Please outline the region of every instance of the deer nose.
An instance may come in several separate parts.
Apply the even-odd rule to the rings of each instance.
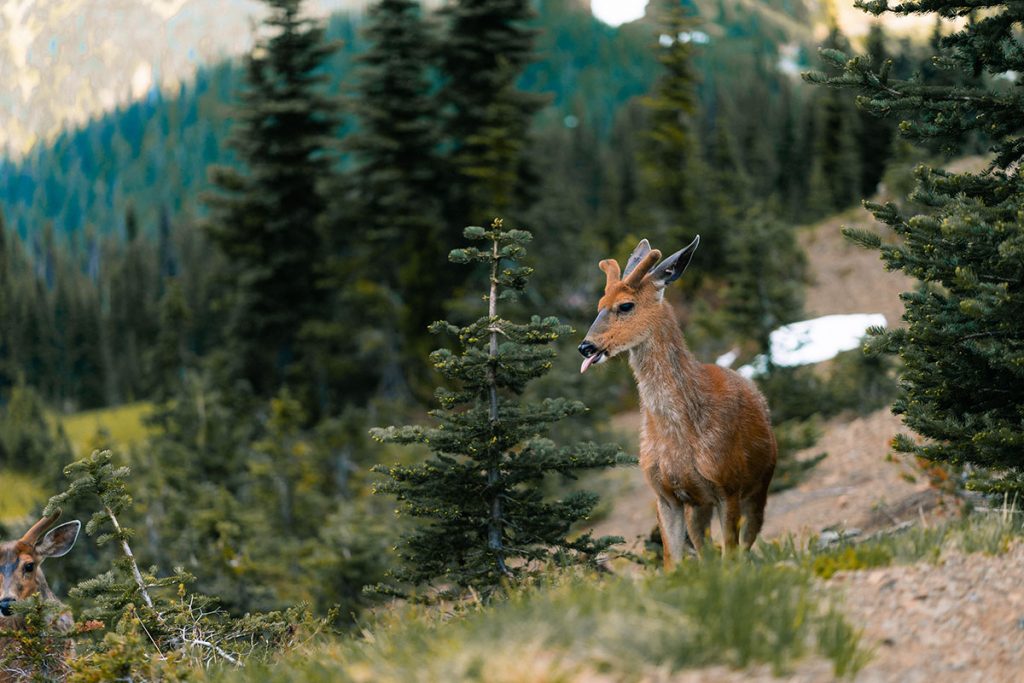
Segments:
[[[13,598],[4,598],[0,600],[0,613],[4,616],[12,616],[12,611],[10,608],[11,603],[15,602],[17,600]]]
[[[589,341],[585,340],[578,346],[579,353],[586,358],[593,356],[598,350],[596,345]]]

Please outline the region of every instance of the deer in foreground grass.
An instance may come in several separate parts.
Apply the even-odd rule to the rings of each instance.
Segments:
[[[743,534],[743,546],[749,550],[762,527],[768,488],[775,469],[777,450],[766,401],[754,384],[730,369],[699,362],[688,349],[671,305],[664,300],[664,289],[683,274],[699,242],[699,236],[688,246],[661,261],[661,252],[651,248],[647,240],[642,240],[632,253],[623,272],[613,258],[599,263],[606,276],[604,296],[599,300],[597,316],[578,350],[584,357],[580,373],[626,351],[639,391],[643,419],[640,438],[640,467],[655,494],[666,569],[681,560],[690,543],[699,554],[714,512],[718,509],[725,553],[738,546],[741,515],[747,520]]]
[[[12,603],[26,599],[38,593],[46,600],[57,601],[48,585],[41,567],[44,560],[50,557],[60,557],[68,553],[74,545],[82,524],[76,520],[51,528],[61,514],[59,510],[39,520],[18,540],[0,543],[0,630],[19,630],[23,628],[22,618],[14,614],[11,608]],[[62,631],[70,631],[73,626],[73,619],[69,612],[63,611],[52,626]],[[4,641],[0,639],[0,657],[4,654]],[[4,673],[0,670],[0,681],[4,680]]]

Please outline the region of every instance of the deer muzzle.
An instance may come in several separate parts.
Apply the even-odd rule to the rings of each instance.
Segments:
[[[580,372],[583,373],[592,365],[599,363],[607,357],[606,349],[601,348],[593,339],[598,338],[606,331],[608,323],[609,313],[607,308],[602,308],[588,331],[586,336],[578,348],[579,352],[584,358]]]

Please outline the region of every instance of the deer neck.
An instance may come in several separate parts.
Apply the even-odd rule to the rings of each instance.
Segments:
[[[702,397],[706,394],[703,366],[689,350],[674,314],[668,304],[664,303],[664,315],[659,316],[647,338],[629,351],[629,361],[635,377],[643,410],[672,424],[696,430],[700,427],[706,411]]]

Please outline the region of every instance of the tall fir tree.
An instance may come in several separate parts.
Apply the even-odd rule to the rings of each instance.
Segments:
[[[305,324],[323,314],[326,292],[320,282],[326,257],[324,216],[327,203],[324,190],[332,175],[333,137],[339,121],[339,105],[324,92],[324,65],[336,47],[325,41],[323,26],[302,14],[302,0],[265,0],[270,11],[253,51],[245,58],[246,78],[231,144],[245,170],[215,167],[210,175],[219,191],[207,198],[212,214],[207,228],[212,241],[227,256],[230,320],[225,358],[234,362],[233,375],[246,379],[259,394],[269,394],[283,382],[287,369],[297,361],[297,336]]]
[[[440,321],[432,329],[458,337],[462,352],[442,349],[432,355],[433,363],[454,388],[437,390],[436,428],[409,426],[372,430],[376,440],[405,444],[423,443],[434,453],[425,463],[376,468],[389,477],[375,490],[398,497],[402,511],[425,522],[404,538],[398,550],[405,565],[394,574],[399,581],[415,584],[432,582],[491,594],[505,580],[529,576],[542,561],[592,562],[620,538],[568,537],[572,524],[588,517],[596,502],[596,495],[578,490],[556,501],[545,500],[543,485],[548,474],[572,477],[582,470],[612,466],[625,460],[618,446],[587,443],[560,447],[542,435],[547,426],[587,410],[581,402],[555,397],[532,405],[520,400],[527,383],[549,371],[556,351],[550,345],[570,329],[551,318],[534,317],[526,324],[513,323],[498,316],[498,302],[513,299],[523,290],[532,269],[518,264],[531,237],[527,231],[505,230],[498,219],[488,228],[467,227],[465,237],[484,245],[453,250],[450,259],[456,263],[484,263],[488,270],[488,314],[463,327]]]
[[[861,198],[862,172],[858,141],[860,119],[853,99],[845,93],[834,91],[820,92],[815,102],[814,123],[814,161],[809,190],[819,204],[822,198],[827,200],[827,212],[848,208]],[[849,42],[840,29],[834,13],[830,19],[829,34],[824,43],[825,49],[849,50]],[[835,70],[835,66],[826,62],[827,68]]]
[[[860,193],[862,197],[870,197],[875,194],[892,154],[893,144],[897,122],[861,108],[857,110],[859,115],[858,138],[858,148],[860,152],[861,164]],[[890,52],[886,44],[888,38],[880,23],[875,22],[871,26],[865,42],[866,55],[872,69],[880,69],[890,58]]]
[[[730,275],[724,303],[731,324],[738,333],[754,340],[760,353],[770,352],[770,334],[777,328],[800,318],[803,311],[803,292],[806,279],[806,262],[804,254],[796,240],[794,228],[778,218],[773,206],[759,205],[749,208],[739,219],[727,242],[726,267]]]
[[[682,236],[690,234],[699,226],[705,250],[711,263],[718,263],[723,244],[714,230],[705,230],[699,218],[700,181],[703,173],[696,121],[699,103],[696,89],[698,76],[693,65],[693,44],[689,37],[696,26],[679,0],[661,0],[656,9],[658,24],[658,60],[661,66],[661,74],[651,93],[642,100],[648,115],[648,129],[639,153],[640,198],[639,213],[633,216],[634,221],[649,224],[655,239],[674,243],[682,240]]]
[[[360,126],[346,138],[346,147],[354,153],[356,163],[349,176],[354,191],[358,214],[354,220],[361,228],[359,244],[350,245],[346,257],[371,264],[380,282],[397,293],[400,307],[401,344],[406,347],[403,366],[407,376],[424,365],[429,348],[426,333],[427,326],[441,315],[447,281],[444,275],[447,270],[443,245],[441,134],[437,123],[435,103],[431,95],[430,67],[434,52],[434,39],[417,0],[381,0],[368,9],[364,34],[370,46],[360,58],[354,107]]]
[[[525,155],[531,120],[547,98],[518,89],[517,82],[526,66],[534,59],[533,48],[536,30],[527,25],[533,16],[530,0],[457,0],[440,11],[447,28],[438,49],[443,86],[437,96],[445,115],[444,133],[447,141],[451,174],[445,217],[448,225],[463,225],[479,222],[489,216],[508,213],[523,203],[527,189],[521,179],[529,176],[529,165]]]
[[[1021,221],[1024,191],[1018,168],[1024,153],[1024,99],[1007,88],[983,85],[975,76],[984,73],[992,76],[1024,70],[1016,29],[1024,18],[1024,8],[992,2],[970,3],[959,0],[927,0],[890,7],[886,0],[862,3],[862,7],[875,15],[933,11],[939,15],[976,17],[940,41],[948,53],[936,59],[937,64],[966,78],[945,86],[894,78],[889,61],[874,70],[866,57],[851,58],[837,50],[823,50],[823,56],[843,72],[839,75],[807,74],[811,82],[860,90],[859,104],[870,112],[901,117],[900,133],[923,144],[939,142],[952,149],[970,133],[982,130],[993,142],[991,167],[983,173],[952,173],[936,168],[920,167],[914,198],[926,213],[908,217],[895,204],[869,204],[877,219],[891,226],[901,241],[884,245],[878,235],[848,228],[845,235],[862,245],[879,250],[888,270],[900,270],[920,281],[917,291],[904,294],[906,328],[874,331],[871,349],[898,354],[903,361],[901,393],[893,407],[908,426],[928,439],[922,442],[903,436],[896,440],[896,448],[940,463],[969,463],[995,469],[997,476],[983,485],[989,490],[1024,492],[1024,329],[1019,325],[1024,306],[1024,225]]]
[[[8,235],[6,223],[2,213],[0,213],[0,406],[5,402],[7,392],[15,381],[15,367],[12,349],[13,336],[14,308],[13,297],[14,293],[13,280],[13,250],[17,245],[14,239]]]
[[[734,226],[742,214],[748,207],[753,193],[752,183],[741,163],[737,143],[727,123],[726,117],[720,117],[714,132],[714,138],[709,156],[707,192],[702,197],[708,217],[708,223],[724,226]],[[728,236],[723,245],[728,249]]]

